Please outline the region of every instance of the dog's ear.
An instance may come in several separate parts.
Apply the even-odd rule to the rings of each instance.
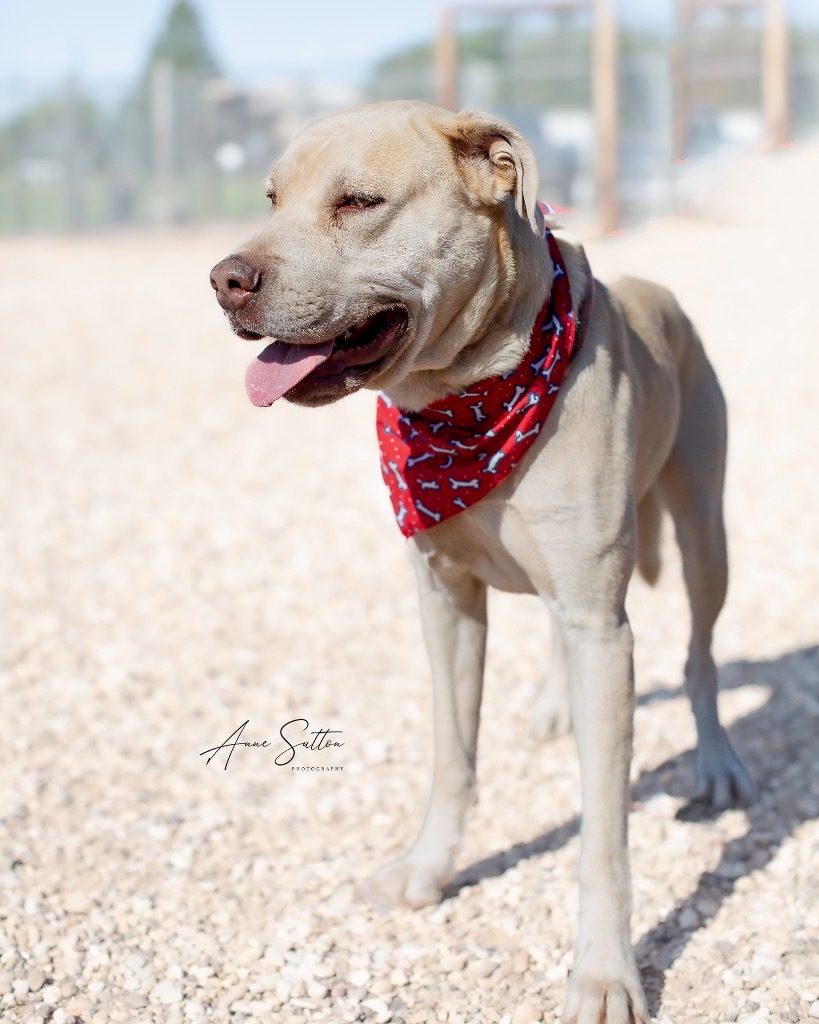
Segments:
[[[471,193],[488,206],[500,204],[509,196],[513,196],[516,212],[529,223],[536,235],[543,235],[542,220],[537,202],[538,175],[536,162],[531,149],[523,137],[514,127],[487,114],[466,109],[455,115],[443,127],[444,133],[452,144],[459,167]]]

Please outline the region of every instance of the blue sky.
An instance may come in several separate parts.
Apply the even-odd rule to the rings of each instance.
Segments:
[[[441,5],[440,0],[409,0],[391,5],[383,0],[286,0],[197,0],[215,49],[229,74],[241,78],[273,76],[300,70],[321,71],[329,77],[356,80],[365,76],[368,67],[381,56],[410,42],[430,37],[435,31]],[[146,49],[172,0],[0,0],[0,88],[10,88],[14,81],[36,84],[57,81],[71,73],[91,81],[128,81],[139,69]],[[674,0],[616,0],[626,20],[664,29],[670,26]],[[819,24],[819,0],[787,0],[793,15]]]

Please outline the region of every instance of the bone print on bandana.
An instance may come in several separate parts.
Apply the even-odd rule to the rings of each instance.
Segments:
[[[547,228],[546,239],[554,269],[554,279],[550,293],[533,327],[529,349],[516,370],[477,382],[418,411],[402,411],[385,394],[378,397],[377,422],[382,474],[389,490],[398,525],[407,538],[436,525],[475,504],[511,472],[537,437],[554,403],[575,345],[576,328],[566,268],[555,239]]]

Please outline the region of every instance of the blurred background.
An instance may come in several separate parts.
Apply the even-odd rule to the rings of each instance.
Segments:
[[[543,196],[578,211],[579,218],[608,233],[652,215],[683,209],[708,170],[741,152],[785,146],[819,130],[819,2],[808,0],[566,0],[538,3],[479,3],[448,7],[426,0],[386,10],[379,0],[351,0],[342,11],[326,1],[283,7],[261,0],[245,0],[240,11],[218,0],[147,0],[137,5],[31,0],[25,5],[0,0],[0,234],[95,231],[128,225],[199,222],[260,216],[266,206],[259,179],[293,134],[316,116],[363,101],[405,98],[491,110],[516,123],[532,144],[540,164]]]

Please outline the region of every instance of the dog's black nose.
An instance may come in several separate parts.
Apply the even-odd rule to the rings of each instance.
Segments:
[[[229,256],[217,264],[211,272],[210,282],[216,293],[217,300],[222,308],[230,312],[234,312],[243,307],[260,287],[262,279],[261,273],[246,262],[243,258],[236,256]]]

